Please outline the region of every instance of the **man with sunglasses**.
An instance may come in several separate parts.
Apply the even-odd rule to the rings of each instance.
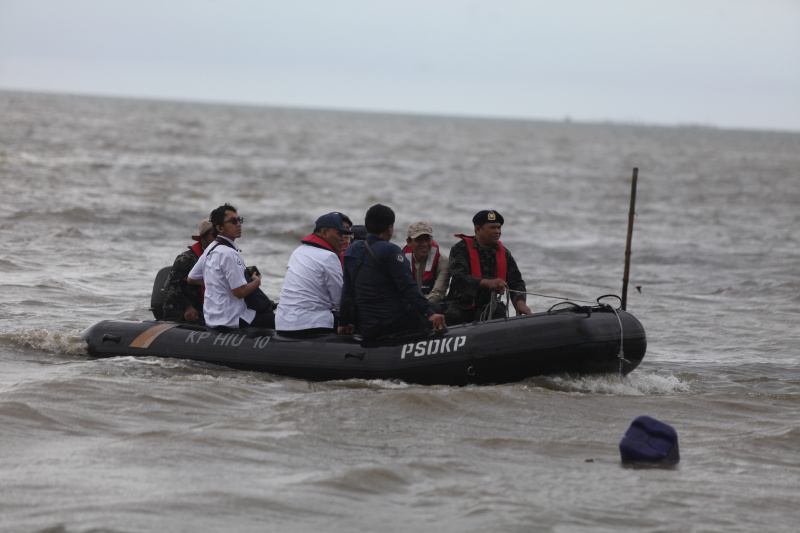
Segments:
[[[243,218],[239,216],[235,207],[226,203],[212,211],[210,217],[217,240],[207,248],[189,274],[188,283],[205,284],[204,313],[206,324],[211,327],[245,328],[249,326],[260,327],[274,327],[274,316],[272,311],[260,313],[248,308],[244,299],[260,286],[261,280],[257,273],[253,273],[251,282],[247,282],[245,275],[245,265],[239,249],[234,243],[235,239],[241,237]]]
[[[339,256],[342,247],[343,237],[349,237],[352,233],[348,219],[340,213],[333,212],[321,216],[317,219],[312,233],[301,239],[301,245],[292,253],[287,266],[287,270],[276,316],[276,328],[279,334],[292,337],[305,337],[335,332],[335,318],[339,313],[342,287],[342,269]]]

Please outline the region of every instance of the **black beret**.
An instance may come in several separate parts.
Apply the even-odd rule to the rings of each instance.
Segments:
[[[498,212],[494,210],[484,210],[479,212],[473,217],[472,221],[474,225],[482,226],[483,225],[490,222],[498,222],[502,225],[504,222],[502,215]]]

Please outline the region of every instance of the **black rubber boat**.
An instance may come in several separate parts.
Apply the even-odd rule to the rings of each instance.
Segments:
[[[646,336],[642,325],[633,315],[604,304],[585,306],[557,305],[548,312],[450,327],[444,332],[426,332],[392,336],[367,343],[357,335],[345,336],[326,334],[303,340],[284,337],[269,329],[224,330],[164,321],[101,321],[84,331],[81,336],[87,341],[89,356],[97,358],[120,356],[155,356],[201,361],[239,369],[259,371],[313,381],[357,379],[395,379],[409,383],[457,385],[510,383],[539,375],[565,373],[571,374],[628,373],[638,366],[646,352]]]

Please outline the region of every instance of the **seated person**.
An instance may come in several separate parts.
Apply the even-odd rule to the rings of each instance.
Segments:
[[[344,251],[350,243],[352,238],[352,231],[349,233],[343,233],[341,237],[341,253],[345,252]],[[342,225],[346,230],[351,230],[353,224],[351,220],[348,216],[343,213],[337,213],[340,217],[342,221]]]
[[[389,334],[409,330],[422,330],[429,326],[438,329],[446,328],[443,314],[435,313],[411,276],[411,267],[398,246],[389,242],[393,234],[394,212],[387,206],[378,204],[368,208],[365,219],[367,240],[353,242],[347,249],[344,258],[344,280],[341,311],[342,315],[340,332],[352,332],[354,325],[366,339],[372,339]]]
[[[339,311],[342,286],[342,270],[339,255],[343,239],[351,234],[340,214],[334,212],[319,217],[311,234],[301,239],[301,245],[292,253],[287,266],[287,271],[275,320],[278,333],[287,336],[301,337],[324,333],[334,332],[335,318]]]
[[[245,265],[239,249],[234,243],[235,239],[241,237],[243,220],[232,205],[225,204],[212,211],[210,218],[216,237],[215,242],[208,247],[188,275],[188,282],[205,285],[204,312],[206,324],[211,327],[246,328],[250,326],[274,328],[274,315],[272,310],[257,312],[253,309],[248,308],[244,299],[260,287],[261,279],[257,273],[253,273],[252,281],[248,282],[245,277]]]
[[[343,269],[343,264],[344,252],[351,242],[353,237],[353,232],[351,231],[349,232],[351,233],[342,235],[341,244],[341,249],[339,254],[340,263]],[[352,220],[343,213],[338,213],[342,220],[343,226],[346,230],[351,230],[352,226]]]
[[[199,225],[197,234],[190,237],[196,242],[176,257],[171,270],[164,285],[165,297],[163,308],[165,320],[184,322],[203,321],[202,311],[203,303],[202,287],[188,284],[187,279],[189,273],[209,244],[213,242],[215,237],[210,220],[204,220]]]
[[[452,247],[450,255],[451,282],[445,304],[447,310],[446,315],[448,323],[453,324],[470,322],[480,318],[495,296],[504,294],[506,287],[513,290],[511,297],[517,315],[532,313],[526,304],[526,285],[512,255],[500,242],[501,230],[504,219],[496,210],[483,210],[473,217],[475,235],[470,237],[463,235],[454,235],[462,239]],[[495,310],[490,318],[501,318],[506,316],[505,304],[497,302]]]
[[[450,281],[450,269],[448,257],[441,253],[438,246],[433,239],[433,230],[427,222],[419,221],[410,225],[407,231],[406,247],[402,250],[411,265],[412,276],[436,311],[440,311],[439,303],[445,298]]]

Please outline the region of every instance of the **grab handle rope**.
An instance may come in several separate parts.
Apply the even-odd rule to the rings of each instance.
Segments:
[[[619,360],[619,371],[622,376],[622,369],[623,363],[631,364],[631,362],[624,358],[624,335],[622,322],[617,309],[610,305],[599,301],[604,298],[611,297],[619,298],[614,295],[605,295],[597,298],[597,302],[600,307],[609,309],[613,311],[618,321],[620,329],[620,347],[617,356]]]
[[[622,322],[618,313],[618,309],[609,304],[600,301],[607,298],[615,298],[621,302],[620,296],[609,294],[600,296],[596,299],[596,303],[602,308],[609,309],[614,313],[618,321],[620,329],[620,338],[619,351],[617,355],[620,365],[620,374],[622,370],[623,363],[632,364],[628,360],[624,358],[624,332]],[[507,289],[507,301],[508,299],[508,293],[513,292],[517,293],[548,298],[559,299],[569,303],[577,302],[594,304],[595,302],[588,301],[577,299],[570,299],[556,296],[533,293],[522,291]],[[496,305],[493,298],[492,307]]]
[[[520,291],[509,289],[507,287],[506,291],[516,293],[547,298],[556,299],[567,301],[577,301],[577,302],[594,304],[594,301],[589,301],[564,297],[549,295]],[[604,296],[600,298],[604,298]]]

